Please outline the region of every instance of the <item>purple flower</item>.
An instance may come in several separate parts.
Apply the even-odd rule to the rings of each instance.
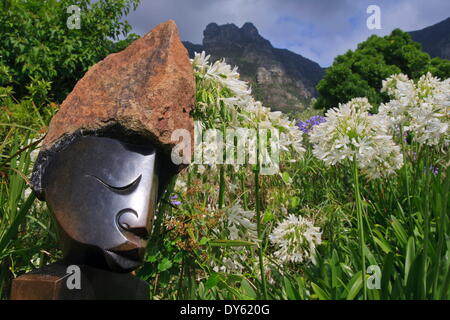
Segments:
[[[432,165],[431,164],[430,169],[436,177],[437,174],[438,176],[439,171],[438,167],[436,167]]]
[[[177,195],[172,195],[171,197],[170,195],[171,203],[171,204],[177,206],[181,205],[181,201],[175,200],[179,198],[178,197]]]
[[[407,141],[408,135],[409,134],[406,130],[404,133],[403,131],[403,139],[404,143],[408,143],[408,139]]]
[[[439,168],[432,165],[430,165],[429,169],[435,176],[438,175],[439,172]],[[424,167],[424,171],[426,172],[426,167]]]
[[[306,134],[312,129],[312,127],[321,123],[326,122],[326,118],[322,116],[316,115],[314,116],[311,117],[311,118],[304,121],[299,121],[297,124],[297,125],[302,132]]]

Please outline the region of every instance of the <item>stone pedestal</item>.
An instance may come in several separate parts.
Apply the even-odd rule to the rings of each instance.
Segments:
[[[78,276],[67,272],[69,265],[62,262],[58,262],[33,271],[17,278],[12,281],[11,300],[129,300],[145,300],[149,299],[149,288],[146,282],[128,273],[127,274],[115,273],[83,265],[79,266],[80,270],[79,277],[80,290],[76,288],[70,289],[71,285],[67,282],[74,283],[70,277]]]

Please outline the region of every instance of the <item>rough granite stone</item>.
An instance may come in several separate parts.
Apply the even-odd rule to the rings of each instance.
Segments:
[[[179,39],[178,31],[174,21],[169,21],[159,25],[140,39],[136,40],[123,51],[110,55],[90,68],[63,102],[59,111],[53,118],[50,124],[48,132],[42,144],[42,151],[49,149],[64,136],[72,134],[78,131],[95,131],[113,125],[120,125],[125,128],[148,138],[169,154],[176,142],[171,142],[171,134],[176,129],[185,129],[191,132],[193,137],[193,120],[190,114],[195,100],[195,80],[187,51]]]

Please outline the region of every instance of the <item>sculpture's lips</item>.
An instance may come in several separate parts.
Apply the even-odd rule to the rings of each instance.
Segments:
[[[125,258],[136,261],[142,261],[144,256],[145,249],[141,248],[142,249],[137,249],[126,251],[115,251],[107,250],[114,253]]]
[[[138,244],[130,242],[125,242],[125,243],[107,250],[108,251],[129,259],[137,261],[142,261],[144,257],[145,251],[145,245]]]

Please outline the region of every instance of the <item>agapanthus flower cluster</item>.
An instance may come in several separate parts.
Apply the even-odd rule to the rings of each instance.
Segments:
[[[317,125],[326,121],[326,118],[322,116],[318,115],[315,115],[311,117],[311,118],[304,121],[299,121],[297,124],[297,125],[302,132],[306,134],[308,134],[312,128],[313,127]]]
[[[232,68],[230,65],[226,64],[224,60],[218,60],[212,64],[209,63],[210,56],[203,51],[202,53],[195,53],[195,57],[191,61],[196,71],[202,74],[204,79],[210,81],[214,81],[224,88],[227,88],[233,92],[237,97],[242,96],[246,96],[251,94],[251,90],[247,86],[246,82],[240,80],[240,75],[237,71],[237,67]]]
[[[388,103],[380,105],[379,114],[387,116],[393,126],[411,134],[414,141],[420,144],[432,146],[437,145],[448,145],[449,139],[450,105],[450,79],[442,81],[428,73],[420,78],[416,84],[404,74],[394,75],[383,81],[382,92],[386,92],[392,99]]]
[[[218,98],[220,102],[224,103],[230,116],[227,120],[227,126],[261,129],[268,129],[275,128],[280,131],[280,149],[287,152],[289,145],[297,155],[297,160],[305,151],[302,142],[302,135],[298,133],[298,129],[293,121],[289,120],[287,116],[278,111],[273,112],[268,108],[263,106],[261,102],[254,99],[251,95],[251,90],[246,82],[239,79],[239,74],[236,67],[232,68],[223,60],[219,60],[211,64],[209,61],[210,56],[206,56],[205,52],[197,53],[192,61],[194,71],[201,80],[201,87],[213,88],[219,91],[223,89],[228,90],[229,94]],[[213,109],[217,107],[217,103],[213,101],[210,105],[206,105],[204,101],[200,106],[203,114],[211,114],[207,108]],[[212,122],[216,122],[220,119],[213,119]],[[224,118],[219,120],[225,122]]]
[[[366,98],[355,98],[345,104],[340,104],[338,108],[330,109],[326,114],[326,122],[313,127],[309,135],[311,144],[313,142],[313,154],[318,158],[322,160],[328,165],[334,165],[348,160],[355,161],[360,169],[370,178],[377,178],[395,173],[403,164],[403,157],[400,151],[400,147],[394,143],[390,130],[389,122],[385,116],[375,115],[370,115],[368,112],[371,106]]]
[[[228,209],[225,217],[229,233],[229,240],[239,240],[254,241],[259,238],[257,236],[257,231],[256,222],[254,222],[255,212],[253,211],[247,211],[242,208],[240,204],[236,204]]]
[[[226,210],[226,214],[222,216],[222,220],[215,232],[215,233],[220,234],[224,229],[226,234],[222,234],[221,236],[225,236],[228,240],[239,240],[257,243],[259,242],[257,234],[257,229],[255,220],[255,212],[253,211],[243,209],[239,202],[230,207]],[[213,260],[211,260],[211,265],[215,271],[230,272],[237,272],[242,273],[244,268],[242,263],[248,259],[248,251],[243,247],[230,247],[230,249],[222,251],[221,264],[219,265]]]
[[[283,263],[298,263],[306,261],[314,261],[315,248],[322,242],[320,228],[315,226],[311,220],[303,217],[290,214],[288,217],[277,225],[269,237],[270,241],[277,249],[273,255]]]

